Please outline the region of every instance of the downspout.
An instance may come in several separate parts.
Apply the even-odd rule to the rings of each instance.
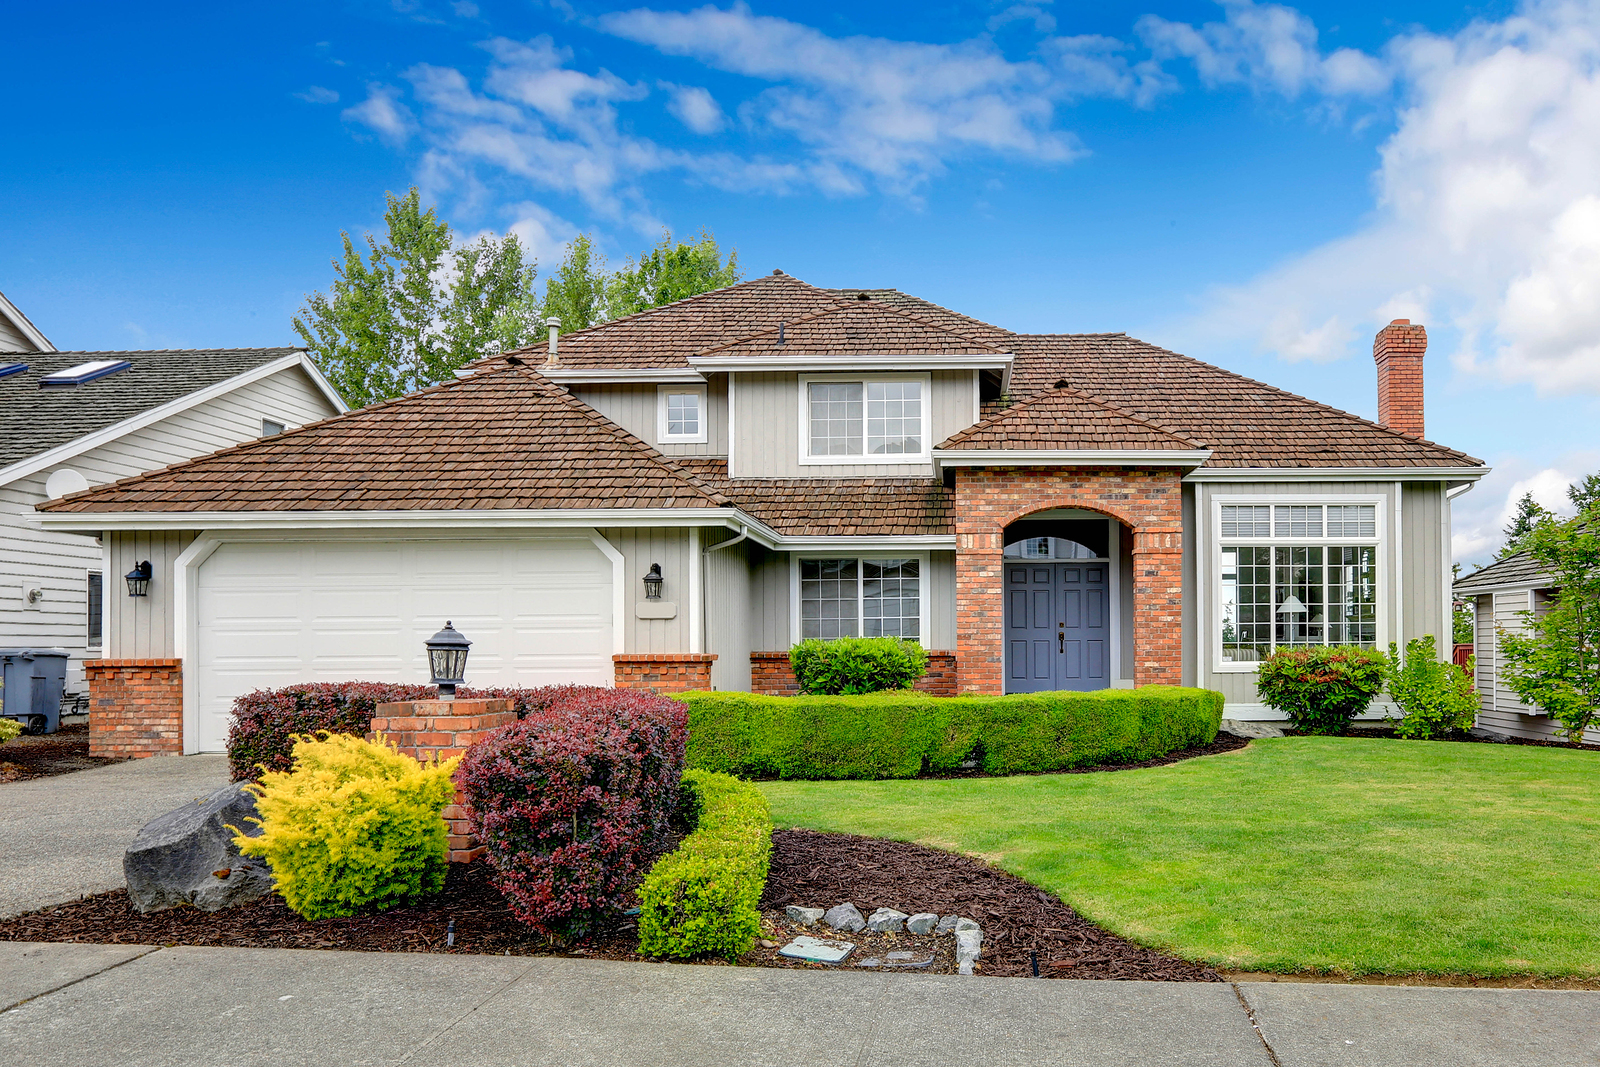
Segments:
[[[704,548],[701,553],[702,557],[707,558],[714,552],[736,545],[746,540],[749,536],[749,527],[741,524],[739,536]],[[701,567],[700,581],[703,583],[709,579],[709,568]],[[699,624],[703,629],[705,625],[705,614],[703,611]],[[705,648],[705,643],[703,638],[699,647]]]

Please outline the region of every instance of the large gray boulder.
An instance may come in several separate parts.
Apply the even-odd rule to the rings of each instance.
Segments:
[[[1219,728],[1219,733],[1231,734],[1236,737],[1251,739],[1280,738],[1285,736],[1283,728],[1277,724],[1268,722],[1222,719]]]
[[[249,836],[259,836],[262,828],[246,820],[256,816],[255,796],[239,784],[231,784],[153,820],[141,829],[124,856],[124,870],[131,903],[143,914],[189,904],[204,911],[215,911],[255,899],[272,891],[272,872],[264,860],[240,855],[230,824]]]
[[[857,907],[851,902],[845,902],[827,910],[822,920],[829,926],[838,931],[854,933],[866,928],[866,921]]]

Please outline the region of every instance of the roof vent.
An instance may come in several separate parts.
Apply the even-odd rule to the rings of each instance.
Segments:
[[[1054,388],[1058,389],[1069,388],[1069,382],[1065,379],[1059,379],[1054,383]]]
[[[39,387],[43,389],[58,388],[71,388],[125,370],[132,366],[131,362],[126,360],[98,360],[82,364],[60,371],[49,374],[40,379]]]
[[[786,322],[780,322],[778,332],[778,345],[782,345],[786,344],[785,334],[786,328]]]
[[[857,298],[858,301],[870,301],[870,296],[865,292],[859,292]]]
[[[784,275],[784,270],[775,268],[772,272],[773,275],[779,276]]]
[[[2,378],[28,370],[28,365],[24,363],[11,363],[9,364],[0,364],[0,378]]]

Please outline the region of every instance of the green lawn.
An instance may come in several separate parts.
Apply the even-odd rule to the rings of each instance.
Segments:
[[[1136,941],[1229,968],[1283,971],[1310,969],[1355,973],[1600,974],[1600,761],[1594,754],[1553,748],[1330,738],[1255,741],[1247,749],[1158,768],[1107,773],[943,780],[762,783],[777,824],[909,840],[982,857],[1058,895],[1094,922]]]

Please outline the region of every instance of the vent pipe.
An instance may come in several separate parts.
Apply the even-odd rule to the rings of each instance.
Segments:
[[[561,322],[558,317],[551,317],[544,320],[548,330],[548,353],[547,366],[557,366],[559,362],[558,353],[558,344]]]
[[[780,321],[778,335],[778,343],[780,346],[786,344],[785,335],[785,331],[786,323]]]

